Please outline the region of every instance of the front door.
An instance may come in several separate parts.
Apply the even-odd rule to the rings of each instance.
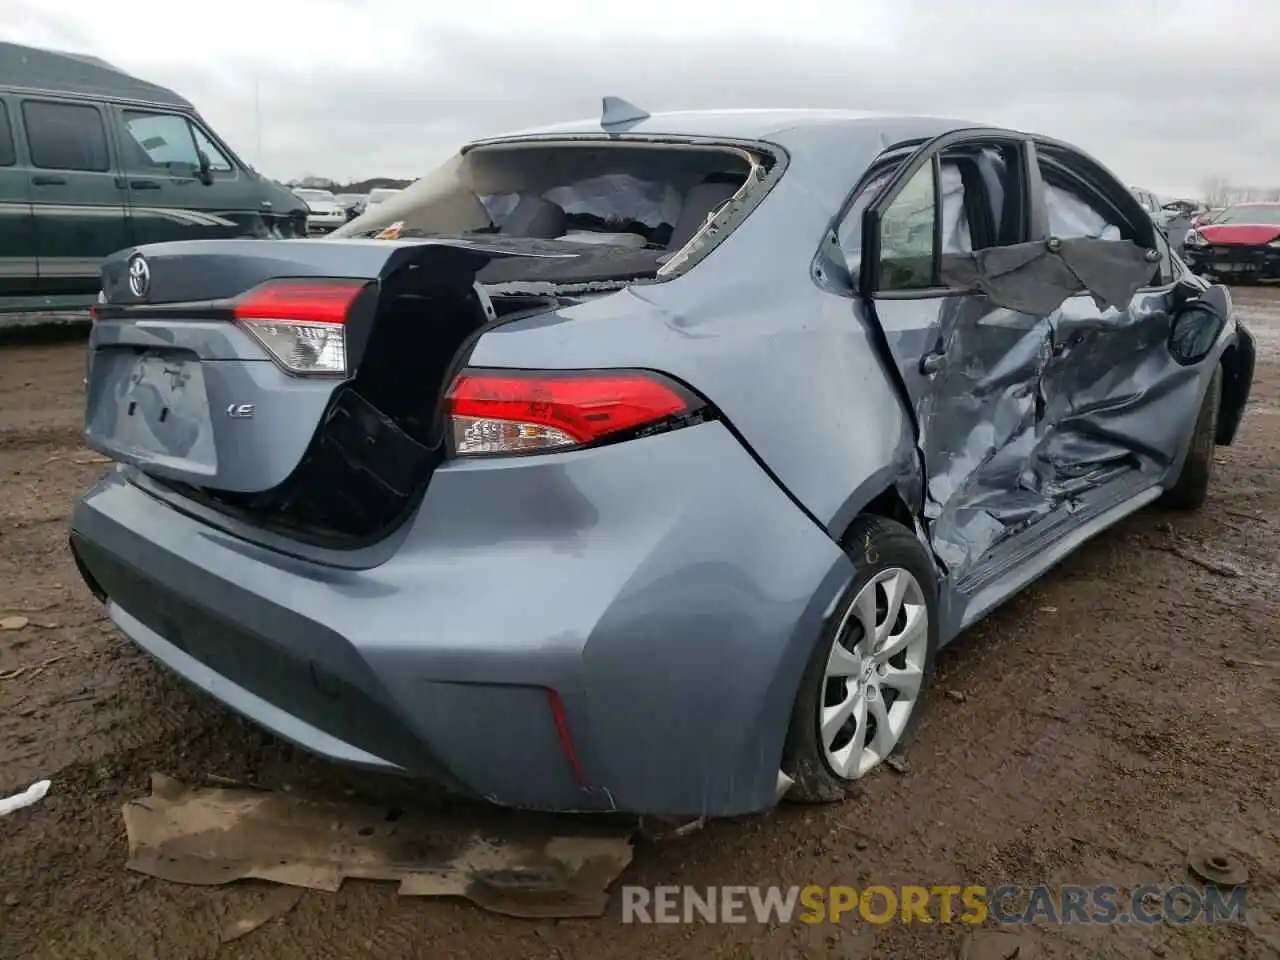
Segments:
[[[36,251],[40,294],[93,293],[99,289],[99,268],[104,257],[131,244],[126,213],[127,196],[113,167],[103,106],[81,101],[30,98],[21,100],[21,120],[29,153],[29,184],[35,222]]]
[[[29,174],[18,161],[17,143],[9,105],[0,98],[0,297],[30,294],[36,290],[37,269],[35,227],[30,197]]]
[[[120,146],[121,164],[129,192],[134,243],[140,244],[181,240],[264,235],[262,214],[271,212],[263,206],[259,185],[223,151],[193,117],[180,113],[116,106],[113,110]]]
[[[915,411],[919,446],[926,483],[924,511],[931,544],[956,584],[980,574],[1000,545],[1043,519],[1053,507],[1042,490],[1034,458],[1040,409],[1038,388],[1049,354],[1051,332],[1047,314],[1004,308],[974,289],[944,279],[947,261],[997,246],[1011,247],[1025,243],[1028,228],[1026,158],[1022,143],[1010,135],[968,133],[944,137],[923,148],[897,170],[887,188],[868,207],[880,224],[861,265],[863,288]]]
[[[1057,500],[1070,500],[1078,506],[1123,498],[1127,487],[1148,488],[1161,479],[1177,461],[1194,425],[1210,374],[1205,363],[1184,364],[1170,350],[1171,327],[1178,304],[1175,294],[1176,267],[1166,240],[1118,183],[1084,156],[1059,144],[1038,144],[1035,188],[1043,199],[1045,235],[1065,240],[1084,238],[1129,246],[1131,242],[1160,252],[1159,260],[1148,264],[1149,281],[1125,304],[1101,308],[1088,293],[1077,293],[1051,313],[1052,351],[1042,385],[1044,400],[1042,459],[1048,469],[1047,484]]]

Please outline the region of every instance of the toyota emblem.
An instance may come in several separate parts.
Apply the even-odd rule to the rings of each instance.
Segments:
[[[128,281],[130,290],[134,297],[140,299],[145,298],[149,291],[151,279],[149,266],[141,254],[135,254],[130,260],[128,266]]]

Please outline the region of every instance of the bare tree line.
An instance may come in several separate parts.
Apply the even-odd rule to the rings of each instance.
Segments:
[[[1212,177],[1205,180],[1201,186],[1202,197],[1208,206],[1217,208],[1245,202],[1280,201],[1280,187],[1261,188],[1257,187],[1246,187],[1232,184],[1224,178]]]

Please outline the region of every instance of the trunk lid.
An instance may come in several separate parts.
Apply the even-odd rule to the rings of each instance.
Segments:
[[[370,240],[215,240],[153,245],[121,251],[107,260],[102,269],[103,291],[90,338],[84,435],[89,447],[195,496],[294,525],[315,526],[327,512],[350,531],[387,522],[387,509],[371,509],[365,501],[407,505],[442,455],[442,431],[434,429],[439,396],[462,344],[494,318],[489,300],[475,283],[475,274],[496,257],[550,256],[465,240],[388,241]],[[299,358],[334,357],[339,342],[346,360],[329,372],[301,374],[289,366]],[[299,320],[316,336],[299,332]]]

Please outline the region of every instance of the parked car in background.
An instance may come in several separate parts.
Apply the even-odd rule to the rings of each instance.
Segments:
[[[1185,255],[1189,265],[1202,276],[1238,281],[1280,279],[1280,202],[1256,202],[1239,204],[1228,207],[1211,220],[1189,230],[1184,241]]]
[[[349,218],[346,209],[332,192],[328,190],[312,188],[294,188],[293,193],[307,204],[308,209],[307,224],[307,234],[326,234],[345,224]]]
[[[1170,223],[1184,220],[1189,222],[1197,216],[1207,211],[1207,207],[1202,202],[1188,199],[1176,199],[1163,204],[1160,212],[1165,222]]]
[[[337,200],[347,213],[347,219],[350,220],[362,213],[366,206],[368,198],[367,195],[359,194],[338,194]]]
[[[1194,215],[1192,219],[1192,225],[1197,227],[1204,224],[1212,222],[1219,214],[1223,213],[1225,208],[1221,207],[1211,207]]]
[[[1145,210],[1159,223],[1160,217],[1161,202],[1155,194],[1145,188],[1135,187],[1130,187],[1130,190],[1141,206]]]
[[[104,300],[91,334],[85,439],[118,464],[75,507],[70,541],[80,572],[116,626],[162,663],[274,733],[340,762],[424,778],[512,807],[714,817],[760,811],[787,797],[834,801],[907,744],[929,694],[936,652],[1094,536],[1154,500],[1189,510],[1204,503],[1218,446],[1232,443],[1250,390],[1255,344],[1223,289],[1192,276],[1124,184],[1084,152],[1052,139],[959,121],[824,111],[757,110],[653,115],[608,99],[603,117],[474,143],[379,212],[377,205],[323,242],[157,244],[118,252],[103,267]],[[370,240],[396,221],[407,240]],[[151,276],[150,293],[130,287],[139,270]]]
[[[401,193],[401,189],[391,188],[375,188],[370,191],[367,199],[366,208],[371,208],[380,204],[388,199]]]
[[[191,103],[170,90],[131,76],[101,60],[0,42],[0,298],[63,297],[91,302],[99,289],[101,262],[108,254],[130,245],[186,239],[301,236],[305,231],[305,206],[286,190],[254,172],[210,128]]]
[[[1183,244],[1187,231],[1191,228],[1194,216],[1205,210],[1204,203],[1192,200],[1180,199],[1167,202],[1162,206],[1158,221],[1166,233],[1175,252],[1181,256],[1183,252]]]

